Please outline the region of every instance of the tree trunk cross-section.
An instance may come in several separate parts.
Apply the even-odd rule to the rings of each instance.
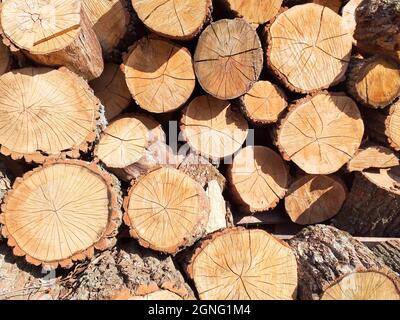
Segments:
[[[292,183],[285,198],[285,208],[291,219],[295,223],[304,225],[311,224],[320,223],[329,219],[336,215],[339,212],[346,197],[347,190],[344,184],[339,178],[330,176],[318,175],[307,175],[298,179]]]
[[[4,3],[1,15],[1,23],[5,36],[19,49],[23,50],[28,57],[36,62],[50,66],[65,66],[89,80],[96,78],[101,75],[104,67],[100,43],[90,25],[90,21],[82,9],[80,0],[65,1],[55,0],[48,1],[44,0],[30,0],[24,1],[12,0]]]
[[[283,3],[284,6],[291,6],[303,4],[308,3],[312,3],[317,4],[323,6],[325,6],[338,13],[344,2],[348,1],[346,0],[284,0]]]
[[[197,152],[208,158],[215,159],[221,159],[225,157],[230,156],[240,149],[247,137],[248,133],[248,123],[240,111],[234,109],[234,106],[228,101],[219,100],[209,95],[196,97],[183,111],[180,127],[183,133],[183,137],[189,144],[192,149]]]
[[[183,173],[175,169],[165,167],[151,172],[141,178],[132,186],[124,203],[125,212],[124,221],[130,228],[131,235],[138,240],[141,245],[162,252],[174,254],[185,247],[191,245],[205,233],[209,216],[210,206],[208,198],[201,185]]]
[[[1,222],[3,226],[2,233],[4,237],[8,238],[8,245],[14,248],[13,251],[16,256],[25,256],[28,263],[53,268],[60,267],[70,267],[74,261],[81,260],[93,256],[94,249],[104,250],[115,244],[115,237],[122,218],[119,185],[112,177],[93,164],[75,160],[58,160],[46,162],[43,166],[26,173],[22,178],[18,178],[5,198],[2,207]]]
[[[226,100],[236,98],[248,92],[259,77],[263,66],[263,53],[258,35],[254,29],[245,20],[236,18],[232,20],[224,19],[212,23],[202,32],[197,45],[194,57],[194,64],[197,77],[200,84],[206,92],[219,99]]]
[[[240,205],[241,209],[251,213],[266,211],[275,207],[284,196],[287,190],[289,177],[289,172],[282,158],[275,152],[267,147],[259,146],[249,147],[240,150],[238,154],[234,157],[233,163],[228,167],[228,179],[232,192],[235,201]]]
[[[400,299],[400,293],[396,276],[391,270],[364,245],[353,238],[347,233],[330,226],[316,225],[304,229],[288,242],[295,251],[299,270],[299,280],[298,297],[303,300],[335,299],[340,300],[349,300]]]
[[[203,26],[210,18],[212,9],[212,0],[132,0],[132,4],[138,16],[147,27],[154,32],[162,36],[178,40],[189,40],[195,37],[201,30]]]
[[[377,146],[370,146],[364,149],[360,149],[351,160],[347,163],[347,168],[350,172],[355,171],[364,171],[371,168],[389,168],[394,167],[400,165],[399,159],[393,151],[387,148],[381,146],[375,145]]]
[[[127,85],[134,99],[140,107],[150,112],[157,113],[162,113],[174,111],[181,107],[190,98],[195,86],[195,77],[192,60],[190,53],[187,49],[171,42],[150,36],[150,37],[139,40],[130,50],[125,62],[124,69]]]
[[[0,130],[1,153],[16,159],[25,158],[26,161],[41,163],[47,158],[54,158],[64,155],[74,158],[80,157],[80,151],[87,152],[90,146],[96,139],[100,122],[100,102],[94,95],[85,81],[64,67],[57,70],[45,68],[25,68],[5,74],[1,77],[0,94],[0,111],[2,115]]]
[[[201,300],[290,300],[295,298],[297,285],[297,268],[295,256],[289,246],[262,230],[248,230],[241,228],[229,228],[213,234],[207,239],[202,242],[194,252],[186,269],[188,274],[192,278]]]
[[[336,172],[347,162],[351,159],[360,146],[364,132],[364,125],[360,113],[356,104],[352,99],[341,93],[328,93],[324,92],[297,101],[296,104],[291,107],[289,112],[281,122],[278,131],[276,144],[280,149],[286,160],[291,160],[297,164],[301,169],[310,174],[330,174]]]
[[[271,68],[289,89],[301,93],[308,93],[327,88],[344,80],[346,71],[349,63],[352,47],[352,38],[344,28],[339,15],[326,7],[314,4],[307,4],[293,7],[279,15],[271,25],[267,27],[268,43],[268,63]]]

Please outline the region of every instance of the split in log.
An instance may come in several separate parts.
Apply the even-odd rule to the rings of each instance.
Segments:
[[[23,177],[16,180],[11,191],[5,197],[0,218],[3,225],[2,232],[3,236],[8,238],[8,245],[12,247],[15,256],[24,256],[27,262],[36,265],[42,265],[49,268],[64,267],[71,267],[74,261],[78,261],[94,255],[94,249],[104,250],[114,245],[118,227],[121,222],[121,199],[118,183],[110,175],[103,171],[94,164],[73,160],[47,161],[43,166],[26,173]]]
[[[204,95],[195,98],[184,110],[180,125],[184,139],[194,151],[204,156],[213,160],[221,159],[230,156],[240,149],[247,137],[248,133],[248,123],[242,114],[232,106],[230,102],[217,99],[208,95]]]
[[[253,123],[261,125],[278,122],[279,117],[286,108],[288,104],[284,92],[277,86],[267,81],[257,81],[250,91],[240,98],[240,102],[241,108],[246,117]]]
[[[199,83],[205,91],[215,97],[223,100],[234,99],[248,92],[259,77],[263,66],[263,52],[260,41],[256,32],[249,23],[242,19],[237,18],[232,20],[224,19],[210,24],[201,34],[197,45],[194,57],[194,64],[195,70]]]
[[[165,167],[151,172],[139,179],[130,189],[124,203],[125,212],[124,221],[130,228],[130,235],[138,240],[141,245],[157,251],[174,254],[187,246],[191,245],[204,235],[209,215],[210,207],[208,197],[200,184],[176,169]]]
[[[125,35],[127,31],[130,19],[130,15],[126,8],[127,5],[126,0],[83,0],[82,2],[83,8],[89,19],[92,27],[105,53],[109,53],[117,46],[119,42]]]
[[[393,151],[387,148],[380,146],[371,146],[364,149],[360,149],[350,161],[348,162],[347,167],[348,171],[364,171],[371,168],[389,168],[394,167],[400,165],[399,159]]]
[[[288,242],[296,254],[299,271],[299,280],[298,297],[303,300],[336,299],[340,300],[347,299],[359,300],[390,299],[400,300],[400,294],[398,280],[393,272],[364,245],[352,237],[347,233],[332,227],[323,225],[317,225],[304,229]]]
[[[386,54],[400,61],[400,2],[397,0],[387,0],[383,1],[379,0],[363,0],[356,9],[356,29],[354,35],[358,47],[365,51],[373,54],[380,53]]]
[[[371,248],[375,255],[382,259],[387,266],[388,266],[400,276],[400,240],[393,240],[389,241],[386,241],[379,243]]]
[[[290,187],[287,195],[285,199],[285,208],[292,221],[298,224],[304,225],[320,223],[330,219],[337,214],[340,210],[346,197],[347,189],[342,181],[338,177],[319,175],[307,175],[294,181]]]
[[[349,232],[354,235],[361,236],[388,237],[400,237],[400,181],[399,166],[389,169],[380,169],[377,171],[368,171],[357,173],[350,192],[339,214],[334,218],[333,222],[336,227]]]
[[[74,158],[80,157],[80,151],[87,152],[97,136],[101,118],[99,101],[94,95],[85,81],[64,67],[57,70],[46,68],[27,68],[12,71],[1,76],[0,95],[0,110],[1,116],[0,121],[1,125],[0,134],[1,153],[16,159],[24,158],[28,162],[42,163],[46,158],[57,158],[64,155]]]
[[[352,99],[341,93],[332,93],[322,92],[310,97],[299,100],[291,107],[289,112],[281,122],[278,131],[276,144],[280,149],[286,160],[291,160],[297,164],[301,169],[310,174],[328,174],[336,172],[347,162],[351,159],[360,146],[364,132],[364,125],[360,113],[356,104]]]
[[[98,78],[89,83],[94,91],[95,95],[99,98],[105,109],[105,116],[108,121],[112,120],[128,107],[131,101],[132,97],[126,83],[124,75],[119,65],[109,63],[105,65],[103,74]]]
[[[282,5],[283,0],[219,0],[226,8],[232,11],[239,17],[243,18],[250,23],[259,24],[263,24],[269,21],[275,17],[278,13]]]
[[[156,253],[143,249],[132,241],[121,241],[116,248],[104,252],[90,262],[89,264],[83,271],[79,272],[79,266],[71,272],[72,277],[68,276],[63,281],[64,290],[61,299],[76,300],[107,300],[114,299],[123,300],[134,299],[138,296],[144,296],[153,292],[168,291],[177,295],[182,299],[194,299],[193,292],[185,282],[181,274],[174,264],[173,259],[169,256],[162,256]],[[162,297],[158,296],[160,299],[166,296],[162,293]],[[154,293],[153,295],[147,298],[154,297]]]
[[[195,87],[195,77],[192,59],[189,51],[185,48],[171,42],[151,36],[142,39],[134,44],[126,58],[124,69],[127,84],[130,91],[137,104],[142,108],[150,112],[157,113],[161,113],[175,111],[188,101]]]
[[[212,234],[207,240],[203,241],[195,251],[187,267],[187,273],[193,280],[201,300],[290,300],[295,298],[297,285],[297,268],[295,256],[290,248],[284,242],[277,239],[263,230],[248,230],[241,228],[230,228]]]
[[[356,57],[352,58],[349,69],[347,80],[347,91],[353,98],[365,106],[373,108],[383,108],[394,102],[395,99],[400,96],[400,65],[393,61],[379,56],[366,59],[361,59]]]
[[[228,180],[231,188],[234,201],[238,203],[242,210],[252,213],[266,211],[275,207],[281,199],[285,196],[289,181],[289,174],[288,169],[281,157],[275,152],[267,147],[259,146],[250,146],[243,149],[234,157],[233,162],[228,168]]]
[[[34,0],[21,1],[17,0],[11,0],[3,3],[1,15],[1,22],[5,37],[16,47],[21,50],[31,59],[38,63],[50,66],[65,66],[74,72],[89,80],[99,77],[103,71],[104,66],[101,47],[95,33],[91,28],[89,19],[82,9],[80,0],[65,1],[61,3],[59,0],[40,1]]]
[[[272,70],[290,90],[302,93],[308,93],[328,88],[344,80],[350,59],[352,47],[352,39],[343,26],[341,16],[326,7],[314,4],[306,4],[293,7],[279,15],[271,25],[267,27],[268,41],[268,51],[267,56],[268,64]]]
[[[169,0],[165,1],[155,0],[132,0],[132,4],[138,16],[147,27],[154,32],[164,37],[180,40],[190,40],[197,36],[200,32],[203,26],[210,18],[212,9],[212,0],[185,0],[173,1]]]
[[[363,0],[349,0],[345,5],[343,8],[342,13],[342,19],[344,27],[353,38],[353,44],[357,45],[357,41],[354,38],[354,33],[356,29],[357,24],[356,19],[356,12],[357,8]]]
[[[283,2],[284,6],[291,6],[309,3],[319,4],[320,5],[325,6],[338,13],[343,4],[343,3],[348,0],[284,0]]]

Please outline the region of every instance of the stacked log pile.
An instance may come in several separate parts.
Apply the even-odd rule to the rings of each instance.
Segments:
[[[398,0],[245,0],[131,0],[1,0],[0,87],[0,299],[88,299],[141,300],[232,299],[293,300],[366,300],[387,299],[400,300],[400,22],[400,6]]]

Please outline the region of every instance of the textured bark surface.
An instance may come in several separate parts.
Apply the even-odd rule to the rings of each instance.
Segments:
[[[71,276],[64,279],[62,283],[64,289],[61,299],[96,300],[121,298],[121,293],[130,293],[126,296],[138,294],[144,287],[158,286],[160,288],[167,288],[175,292],[179,292],[182,297],[187,298],[193,298],[193,293],[187,284],[169,256],[162,256],[139,247],[134,241],[127,241],[110,251],[107,251],[97,256],[86,267],[77,266],[77,269],[72,271]]]
[[[399,275],[400,275],[400,240],[393,240],[391,241],[383,242],[376,245],[376,246],[372,247],[372,250],[376,256],[380,257],[385,263],[388,266]]]
[[[299,277],[298,297],[302,300],[318,300],[326,289],[336,281],[342,277],[355,271],[372,270],[386,270],[387,268],[381,260],[375,256],[371,250],[361,243],[353,238],[347,233],[330,226],[320,225],[316,225],[304,229],[292,239],[288,241],[289,245],[294,249],[297,258]]]
[[[363,0],[357,8],[356,11],[356,29],[354,35],[358,47],[371,53],[381,53],[389,55],[400,61],[400,2],[397,0]]]
[[[400,236],[400,196],[395,185],[392,191],[388,190],[391,186],[387,184],[388,189],[374,183],[366,177],[364,173],[356,173],[352,188],[340,212],[333,220],[333,224],[337,227],[350,233],[357,236],[396,237]]]

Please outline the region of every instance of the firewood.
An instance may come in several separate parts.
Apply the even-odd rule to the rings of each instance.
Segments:
[[[43,1],[29,0],[25,1],[11,0],[4,3],[1,14],[1,22],[4,34],[10,44],[23,51],[26,56],[38,63],[50,66],[66,66],[71,70],[89,80],[99,77],[103,71],[104,67],[100,43],[90,25],[90,21],[82,9],[80,0],[65,1],[61,3],[57,0]]]
[[[347,168],[349,172],[356,171],[364,171],[371,168],[389,168],[394,167],[400,165],[399,159],[393,151],[387,148],[378,145],[374,145],[363,149],[360,149],[355,155],[347,164]]]
[[[383,1],[379,0],[363,0],[356,9],[356,29],[354,35],[358,47],[372,54],[379,53],[388,55],[400,61],[400,4],[398,0],[387,0]]]
[[[247,118],[253,123],[262,125],[277,122],[281,114],[286,108],[288,104],[284,92],[277,86],[267,81],[258,81],[249,92],[240,98],[241,108]]]
[[[124,75],[120,68],[120,66],[112,63],[106,63],[103,74],[98,78],[90,82],[90,85],[94,91],[95,95],[99,98],[105,108],[105,116],[108,121],[112,120],[128,107],[132,99],[132,97],[126,83]]]
[[[157,251],[174,254],[193,243],[204,235],[209,216],[210,206],[208,198],[201,185],[183,173],[173,168],[165,167],[153,171],[142,177],[130,188],[129,193],[124,202],[125,215],[124,220],[129,227],[131,236],[137,239],[141,245]]]
[[[382,259],[387,266],[388,266],[400,276],[400,240],[390,240],[392,241],[387,241],[381,242],[371,248],[375,255]]]
[[[36,265],[42,265],[48,268],[65,267],[71,267],[74,261],[78,261],[93,256],[95,249],[104,250],[115,244],[115,237],[121,221],[121,199],[118,181],[94,164],[75,160],[58,160],[46,162],[42,167],[36,168],[16,180],[11,191],[5,197],[0,220],[3,225],[2,235],[8,239],[8,245],[13,248],[14,256],[24,256],[27,262]]]
[[[195,77],[192,60],[190,53],[187,49],[171,42],[151,36],[143,38],[134,44],[126,58],[124,67],[124,71],[128,87],[132,95],[136,102],[141,108],[154,113],[159,113],[170,112],[176,110],[186,103],[193,91],[195,86]]]
[[[330,174],[336,172],[347,162],[351,159],[360,146],[364,131],[364,125],[358,107],[352,99],[341,93],[331,93],[324,92],[299,100],[291,107],[289,112],[281,122],[277,134],[276,144],[280,149],[286,160],[291,160],[297,164],[301,169],[310,174]]]
[[[199,83],[206,92],[215,97],[223,100],[234,99],[248,92],[259,77],[263,66],[263,53],[258,35],[251,25],[243,19],[236,18],[232,20],[224,19],[210,24],[202,33],[199,38],[194,57],[194,62],[195,70]]]
[[[222,191],[223,191],[220,186],[216,180],[211,180],[207,186],[206,193],[210,201],[210,213],[208,223],[206,229],[206,233],[212,233],[218,230],[226,228],[228,225],[227,220],[231,218],[226,215],[230,213],[227,209],[225,200],[223,196]]]
[[[138,16],[147,27],[154,32],[164,37],[180,40],[189,40],[194,38],[201,30],[203,26],[211,17],[212,5],[212,0],[187,0],[175,1],[145,0],[132,0],[132,4]]]
[[[11,189],[11,185],[14,180],[14,178],[6,164],[2,161],[0,163],[0,203],[2,202],[7,192],[7,191]]]
[[[284,0],[283,4],[286,6],[291,6],[308,3],[313,3],[325,6],[338,13],[343,4],[343,3],[348,0]]]
[[[304,225],[319,223],[330,219],[336,215],[340,210],[346,197],[347,191],[346,187],[340,178],[332,176],[316,175],[306,175],[295,180],[290,187],[285,198],[285,207],[288,214],[293,222]]]
[[[102,47],[104,53],[109,53],[118,45],[119,41],[123,38],[127,31],[130,19],[130,16],[126,8],[127,5],[126,0],[82,0],[83,8],[89,19],[92,27]]]
[[[357,8],[363,0],[349,0],[345,5],[343,8],[342,13],[342,20],[345,27],[345,28],[352,37],[353,39],[353,44],[357,45],[357,41],[354,38],[354,33],[356,29],[357,22],[356,21],[356,12]]]
[[[400,236],[400,216],[399,212],[400,202],[399,166],[388,169],[381,169],[373,171],[367,171],[356,173],[352,188],[339,214],[334,218],[333,222],[335,226],[352,234],[360,236],[389,237],[396,237]]]
[[[218,160],[233,154],[242,146],[246,139],[248,134],[248,123],[242,114],[228,101],[220,100],[208,95],[195,97],[183,111],[180,127],[185,141],[187,141],[191,148],[205,157]]]
[[[373,108],[383,108],[394,102],[395,99],[400,96],[400,65],[397,63],[381,56],[377,56],[366,59],[362,59],[357,57],[352,58],[347,79],[347,90],[350,95],[362,105]]]
[[[125,300],[134,299],[138,296],[142,296],[163,290],[173,293],[183,299],[194,299],[193,292],[185,282],[180,272],[175,266],[173,261],[170,256],[161,255],[142,248],[132,241],[126,242],[119,244],[116,248],[104,252],[90,262],[88,266],[81,271],[71,271],[73,276],[63,280],[63,285],[64,289],[61,299],[88,300],[105,300],[114,299]]]
[[[263,24],[269,21],[275,17],[281,7],[283,0],[217,0],[222,3],[226,9],[234,12],[236,16],[243,18],[250,23],[259,24]]]
[[[332,227],[323,225],[317,225],[304,229],[287,243],[295,250],[299,271],[299,280],[298,297],[303,300],[379,300],[400,300],[400,287],[395,273],[391,270],[364,245],[353,238],[347,233]]]
[[[275,207],[281,199],[285,196],[289,181],[289,174],[288,169],[281,157],[271,149],[261,146],[250,146],[240,150],[234,158],[232,163],[228,168],[227,176],[234,200],[240,206],[243,211],[252,213],[266,211]]]
[[[295,256],[288,245],[262,230],[248,230],[241,228],[230,228],[215,233],[200,244],[189,259],[186,271],[192,279],[201,299],[210,300],[290,300],[295,298],[297,285],[297,268]]]
[[[293,7],[279,15],[271,25],[267,27],[267,40],[268,44],[267,61],[272,70],[290,90],[302,93],[307,93],[328,88],[344,80],[351,54],[352,46],[352,38],[344,28],[341,16],[326,7],[314,4],[306,4]]]
[[[0,94],[0,102],[1,124],[0,135],[1,153],[16,159],[24,158],[28,162],[42,163],[46,158],[57,158],[61,156],[76,158],[80,157],[80,151],[87,152],[97,136],[101,123],[100,103],[84,80],[65,68],[57,70],[46,68],[26,68],[12,71],[1,76]]]

